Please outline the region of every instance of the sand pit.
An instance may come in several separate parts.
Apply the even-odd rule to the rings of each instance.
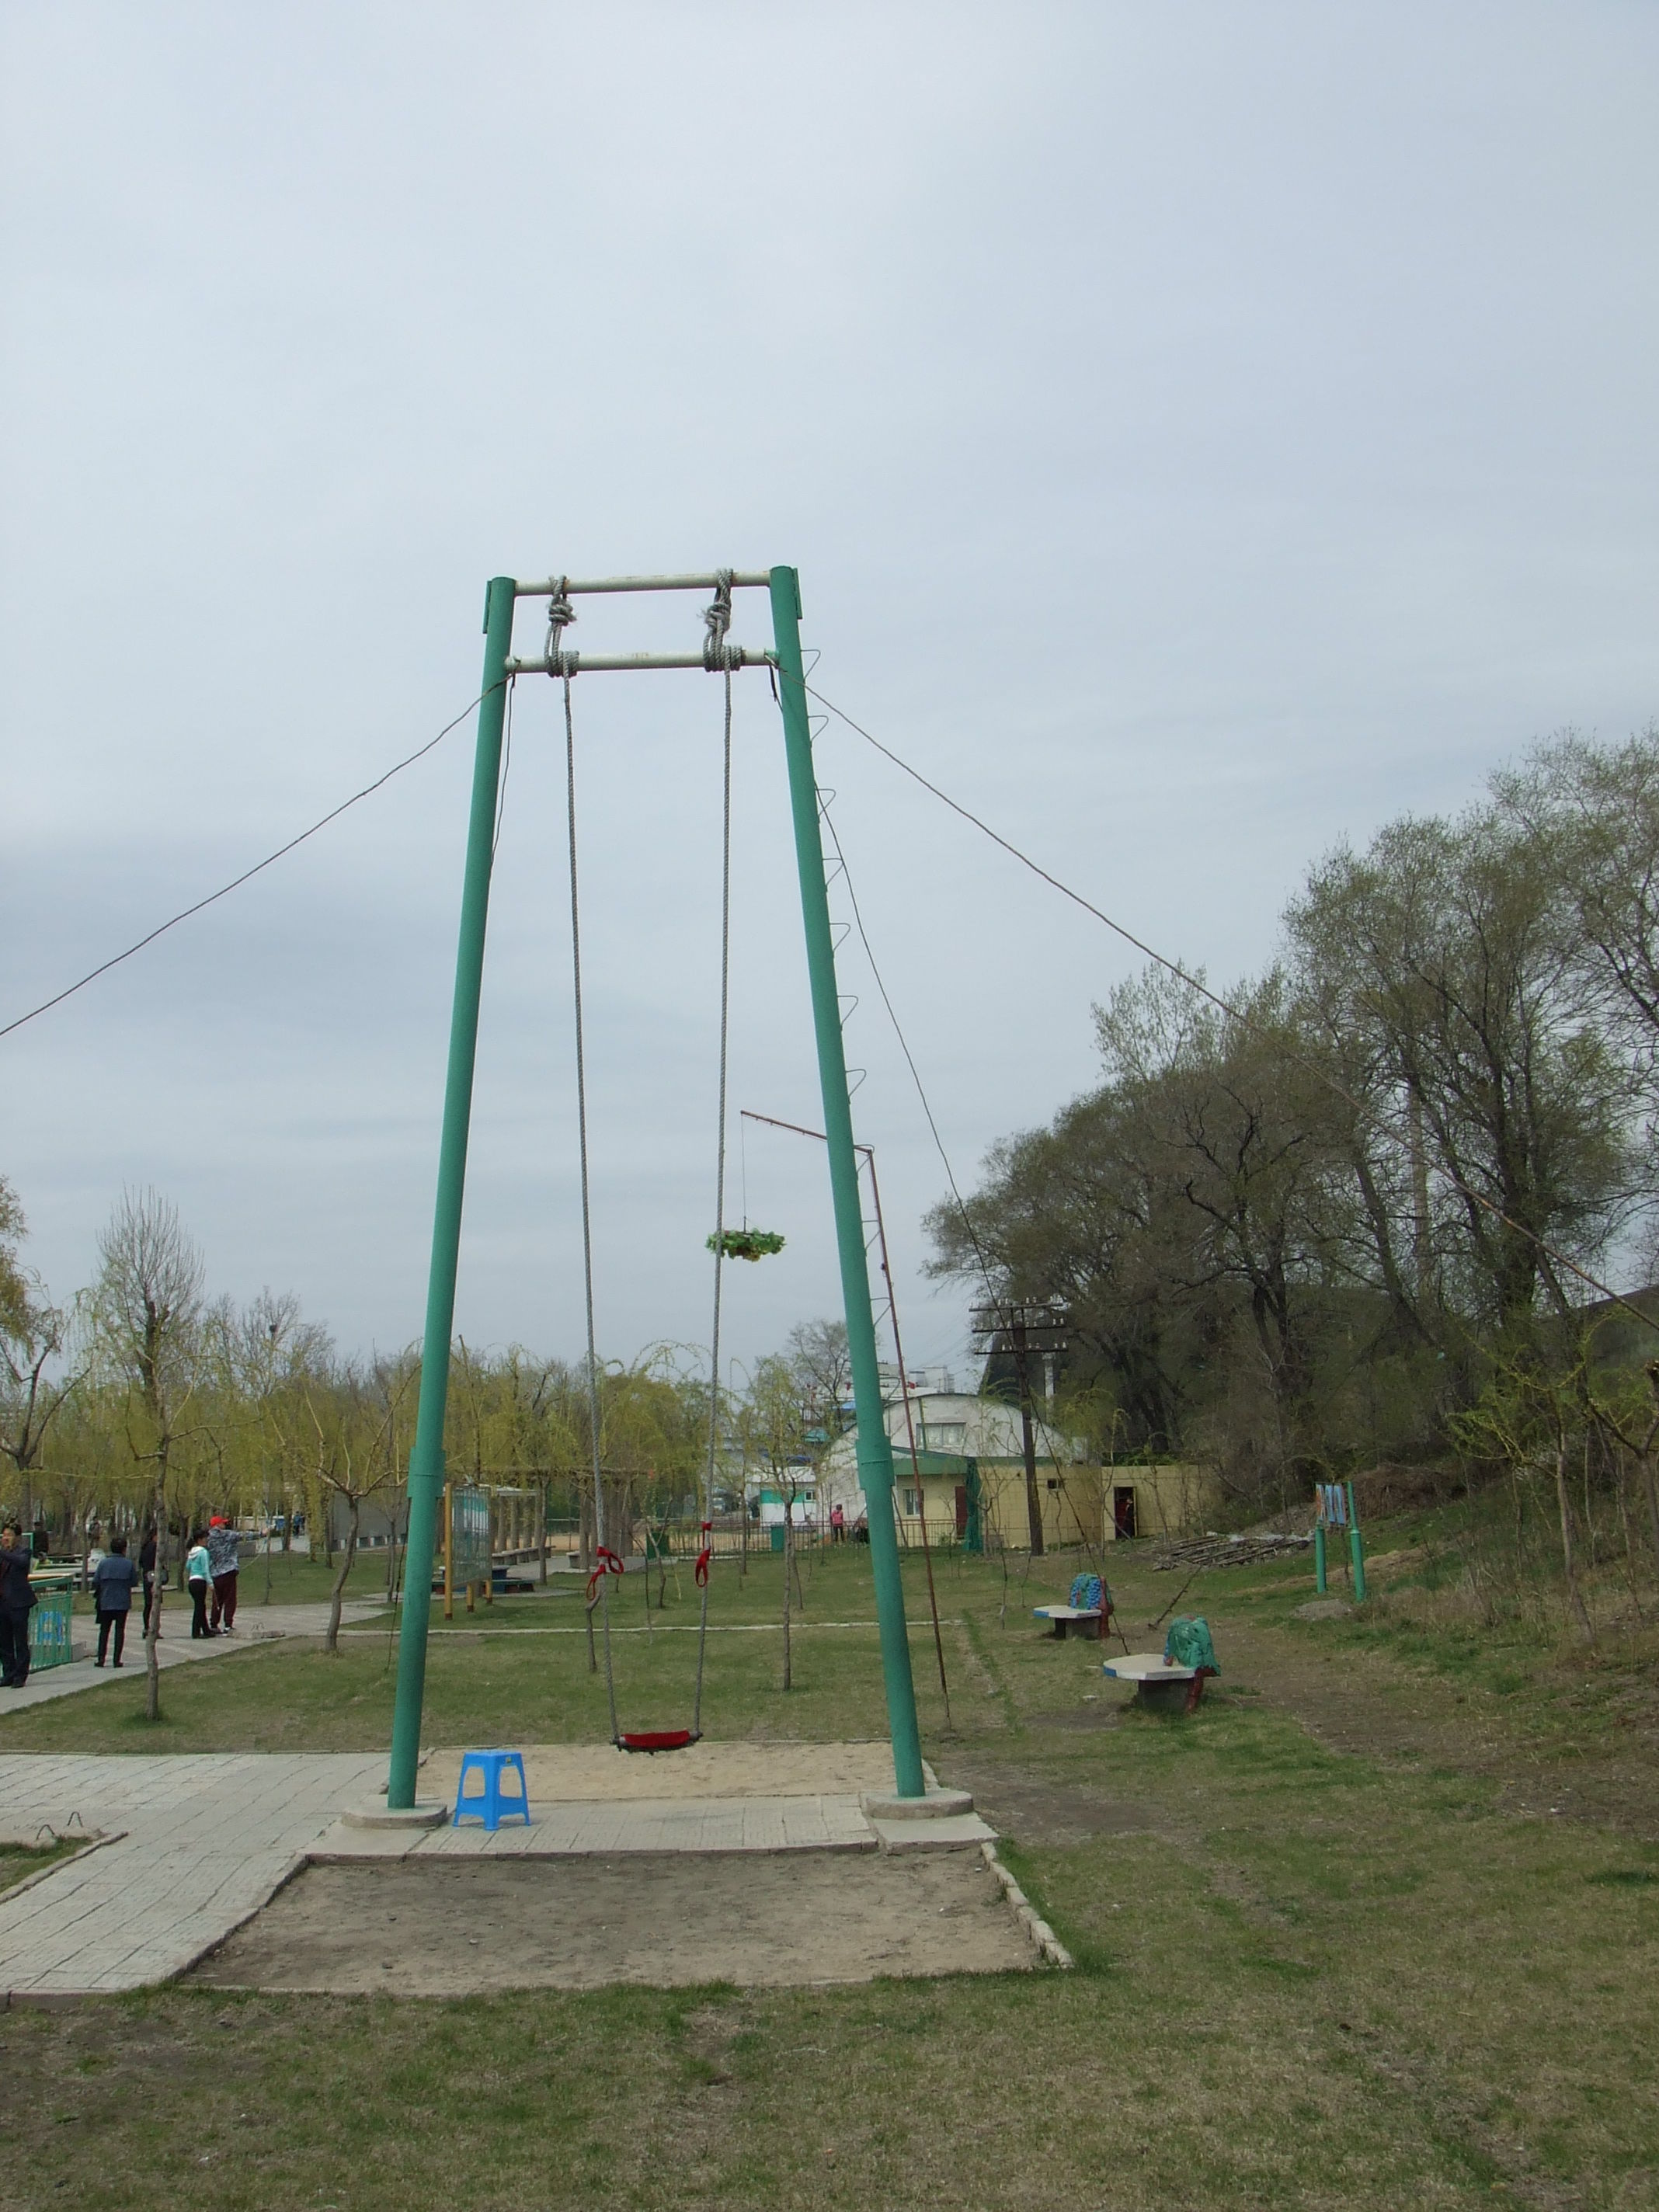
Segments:
[[[526,1782],[532,1805],[689,1798],[726,1799],[751,1796],[802,1796],[890,1792],[894,1786],[892,1754],[886,1741],[820,1743],[707,1741],[665,1755],[629,1754],[607,1745],[523,1746]],[[434,1749],[421,1764],[419,1796],[453,1804],[462,1754],[460,1748]]]
[[[858,1982],[878,1977],[1030,1970],[1036,1955],[979,1853],[939,1852],[899,1859],[866,1853],[799,1852],[787,1857],[676,1853],[610,1858],[400,1860],[309,1865],[185,1978],[199,1984],[295,1992],[445,1996],[523,1988],[590,1989],[622,1982],[665,1987],[720,1980],[751,1987]]]

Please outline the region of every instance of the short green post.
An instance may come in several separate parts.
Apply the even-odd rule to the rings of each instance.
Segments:
[[[1363,1539],[1358,1523],[1352,1483],[1346,1485],[1349,1525],[1349,1545],[1353,1595],[1356,1602],[1363,1601],[1366,1595]]]
[[[867,1507],[867,1521],[896,1790],[900,1796],[921,1797],[925,1788],[892,1499],[893,1463],[880,1390],[860,1195],[853,1133],[799,633],[800,605],[798,574],[789,567],[770,570],[770,592],[780,671],[782,714],[829,1160],[856,1414],[857,1464]]]
[[[1314,1538],[1316,1593],[1322,1595],[1326,1595],[1328,1588],[1326,1539],[1323,1516],[1316,1522]]]
[[[449,1365],[507,690],[505,665],[511,648],[515,586],[513,578],[496,577],[488,586],[484,625],[486,641],[459,930],[416,1433],[408,1473],[409,1510],[397,1686],[387,1797],[388,1809],[406,1810],[415,1804],[437,1511],[445,1477],[444,1437]]]

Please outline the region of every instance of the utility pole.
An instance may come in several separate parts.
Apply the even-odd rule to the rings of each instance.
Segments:
[[[973,1329],[984,1341],[976,1348],[981,1356],[1011,1355],[1015,1364],[1021,1415],[1030,1550],[1033,1558],[1043,1555],[1045,1548],[1041,1495],[1037,1484],[1030,1363],[1034,1357],[1044,1358],[1051,1377],[1054,1360],[1065,1349],[1068,1330],[1064,1310],[1055,1305],[999,1302],[976,1306],[973,1311]]]

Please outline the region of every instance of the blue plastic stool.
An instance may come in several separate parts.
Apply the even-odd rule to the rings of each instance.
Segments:
[[[452,1824],[459,1825],[464,1819],[479,1818],[488,1832],[497,1830],[504,1819],[518,1818],[531,1825],[523,1758],[520,1753],[498,1748],[470,1750],[464,1753]],[[519,1786],[516,1795],[503,1796],[501,1784],[504,1775],[516,1771]],[[465,1785],[469,1772],[480,1775],[483,1784],[483,1790],[467,1796]]]

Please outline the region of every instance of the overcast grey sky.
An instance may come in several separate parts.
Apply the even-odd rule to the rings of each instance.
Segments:
[[[1659,713],[1656,245],[1659,14],[1650,4],[851,6],[9,5],[0,11],[5,300],[0,1021],[8,1018],[276,844],[442,726],[475,695],[485,577],[798,564],[822,689],[1045,863],[1166,949],[1231,978],[1269,955],[1279,909],[1312,856],[1401,811],[1462,805],[1495,763],[1565,723],[1617,738]],[[204,1247],[216,1290],[293,1287],[349,1347],[404,1341],[421,1324],[471,738],[470,727],[289,861],[0,1046],[0,1163],[28,1209],[33,1261],[68,1294],[124,1182],[167,1191]],[[716,1000],[720,701],[709,678],[578,679],[602,1346],[706,1337]],[[871,935],[960,1174],[1091,1079],[1091,1006],[1132,963],[1125,951],[832,724],[817,750]],[[471,1340],[576,1352],[580,1323],[557,700],[521,683],[494,904],[458,1324]],[[738,681],[732,1105],[819,1120],[779,738],[763,678]],[[843,954],[860,1134],[878,1147],[913,1360],[963,1361],[966,1299],[924,1283],[920,1218],[945,1179],[855,942]],[[737,1204],[789,1247],[732,1284],[731,1347],[749,1357],[838,1301],[823,1159],[795,1139],[734,1135]],[[695,643],[692,601],[586,603],[574,645]],[[764,638],[758,597],[734,635]]]

